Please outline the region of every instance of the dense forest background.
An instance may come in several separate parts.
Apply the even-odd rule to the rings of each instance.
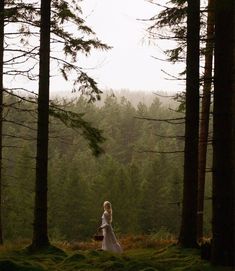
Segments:
[[[102,146],[105,151],[98,159],[94,157],[80,133],[66,127],[58,120],[51,117],[50,122],[48,210],[48,220],[49,236],[54,240],[83,240],[91,238],[101,221],[103,200],[110,200],[113,205],[113,223],[115,231],[119,234],[171,234],[177,236],[180,227],[183,178],[184,123],[177,120],[185,114],[178,111],[179,103],[163,94],[123,91],[108,91],[103,94],[101,100],[94,103],[89,103],[83,98],[56,100],[63,109],[85,114],[84,118],[102,131],[106,140]],[[4,177],[3,192],[3,214],[4,236],[5,240],[30,239],[32,234],[34,188],[36,140],[36,105],[11,96],[5,96],[6,104],[11,104],[11,108],[5,107],[4,139],[3,170]],[[205,205],[205,235],[211,235],[211,175],[208,169],[206,185]],[[211,147],[209,147],[207,168],[211,168]]]

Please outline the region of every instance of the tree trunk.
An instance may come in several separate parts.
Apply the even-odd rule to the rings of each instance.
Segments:
[[[33,234],[33,238],[32,249],[38,249],[49,246],[49,242],[47,230],[47,186],[48,158],[48,137],[49,115],[49,87],[50,65],[50,18],[51,0],[41,0],[41,11],[40,46],[39,82],[38,111],[38,121],[37,144],[36,169],[35,205],[34,216]]]
[[[197,223],[197,231],[198,241],[201,241],[203,234],[203,223],[204,201],[205,182],[207,154],[208,135],[210,112],[211,93],[212,77],[213,62],[214,32],[214,0],[208,0],[208,6],[207,29],[207,36],[205,56],[204,80],[203,91],[203,95],[201,105],[201,119],[200,123],[199,146],[199,161],[198,184],[198,200]]]
[[[235,158],[234,147],[235,143],[234,126],[235,121],[234,110],[235,105],[234,101],[235,97],[234,75],[235,61],[234,57],[235,37],[235,32],[234,28],[235,22],[235,7],[234,0],[215,0],[215,82],[214,99],[213,138],[213,206],[212,229],[213,236],[212,243],[212,263],[219,265],[235,265],[235,259],[234,255],[235,249],[235,179],[234,170],[235,164],[234,160]]]
[[[0,243],[2,246],[3,242],[3,234],[2,215],[2,185],[3,187],[2,181],[3,183],[2,176],[2,138],[3,118],[3,66],[4,46],[4,0],[0,0]]]
[[[184,170],[183,205],[181,227],[179,239],[179,244],[185,247],[195,247],[197,244],[197,233],[196,229],[197,223],[197,197],[198,175],[198,147],[199,125],[199,48],[200,10],[200,0],[188,0],[187,34],[187,54],[186,63],[187,67],[186,76],[186,107],[185,140]]]

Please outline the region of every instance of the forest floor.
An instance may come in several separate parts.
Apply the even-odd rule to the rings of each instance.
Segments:
[[[199,250],[195,249],[184,249],[180,248],[171,240],[153,240],[143,237],[132,237],[124,238],[120,240],[125,252],[121,254],[113,254],[99,250],[100,243],[94,241],[88,242],[57,242],[53,243],[58,249],[50,249],[46,251],[31,254],[24,248],[28,245],[23,241],[13,244],[6,244],[0,248],[0,271],[43,271],[47,270],[64,271],[232,271],[232,268],[218,267],[211,266],[209,262],[201,259]]]

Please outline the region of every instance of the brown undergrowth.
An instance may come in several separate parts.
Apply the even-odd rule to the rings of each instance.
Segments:
[[[123,235],[118,238],[118,239],[124,251],[132,249],[145,248],[158,248],[166,245],[175,244],[176,240],[173,236],[169,236],[171,237],[167,239],[158,238],[154,235]],[[62,249],[69,250],[99,250],[101,247],[101,242],[99,241],[95,241],[91,239],[91,240],[86,241],[82,241],[76,240],[70,242],[66,241],[58,241],[54,244]]]
[[[30,244],[30,240],[19,240],[13,243],[6,244],[0,248],[0,270],[3,271],[90,271],[233,271],[228,267],[216,267],[211,265],[209,261],[201,260],[199,249],[184,249],[176,245],[176,240],[172,237],[164,239],[161,235],[125,235],[117,237],[125,252],[121,254],[115,254],[108,252],[101,251],[101,242],[91,240],[85,241],[72,241],[74,242],[62,241],[52,242],[52,245],[60,249],[49,251],[40,251],[36,253],[31,253],[24,249]]]

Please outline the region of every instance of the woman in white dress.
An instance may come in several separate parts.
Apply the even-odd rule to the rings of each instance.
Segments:
[[[103,235],[104,237],[102,243],[102,250],[120,253],[122,252],[122,249],[119,243],[118,243],[111,224],[112,222],[112,207],[110,202],[109,201],[105,201],[103,205],[104,209],[104,212],[102,216],[102,224],[99,228],[103,230]]]

